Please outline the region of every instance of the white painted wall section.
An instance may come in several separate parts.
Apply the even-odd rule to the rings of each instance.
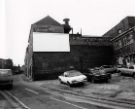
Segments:
[[[70,47],[69,38],[69,34],[57,33],[45,33],[33,32],[33,51],[36,52],[70,52]]]

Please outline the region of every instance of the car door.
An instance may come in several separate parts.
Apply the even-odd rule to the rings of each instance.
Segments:
[[[65,74],[64,72],[62,79],[63,77],[63,82],[66,83],[68,82],[68,77],[69,79],[68,75],[69,74],[65,72]]]
[[[132,75],[132,73],[131,69],[126,68],[122,68],[122,70],[121,70],[123,74],[128,75]]]
[[[127,71],[128,75],[131,75],[132,76],[134,72],[134,69],[130,69]]]
[[[127,68],[121,68],[121,72],[124,74],[128,74],[128,72],[129,72]]]

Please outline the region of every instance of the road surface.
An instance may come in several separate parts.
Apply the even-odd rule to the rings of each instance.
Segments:
[[[83,97],[79,97],[68,93],[64,93],[57,91],[49,90],[49,89],[37,86],[31,82],[25,82],[20,79],[19,80],[19,76],[15,76],[14,79],[14,88],[11,90],[1,90],[0,93],[0,106],[3,108],[0,108],[1,109],[114,109],[111,107],[107,106],[100,104],[102,105],[96,105],[96,103],[94,103],[88,100]],[[118,109],[120,109],[119,107]],[[122,107],[121,109],[123,109]]]

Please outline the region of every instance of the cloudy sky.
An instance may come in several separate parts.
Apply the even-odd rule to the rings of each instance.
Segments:
[[[13,61],[16,65],[20,64],[21,66],[24,62],[25,51],[28,43],[28,38],[31,24],[39,20],[48,15],[49,15],[58,21],[58,22],[63,23],[63,18],[67,18],[66,17],[70,18],[70,24],[74,29],[74,33],[79,32],[81,28],[82,29],[82,33],[86,35],[88,35],[101,36],[115,25],[126,16],[135,16],[135,0],[1,0],[0,3],[0,28],[1,38],[0,48],[1,52],[0,57],[9,58],[13,59]]]

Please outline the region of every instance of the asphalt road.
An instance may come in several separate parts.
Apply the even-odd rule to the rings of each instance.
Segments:
[[[10,109],[10,107],[13,107],[11,105],[1,93],[0,94],[0,109]]]
[[[45,88],[41,88],[36,86],[31,83],[33,82],[24,83],[22,80],[21,82],[17,76],[14,79],[14,88],[11,90],[2,90],[2,93],[9,94],[17,99],[19,103],[23,104],[28,109],[109,109],[111,108],[107,108],[94,105],[91,104],[83,101],[83,99],[77,98],[72,95],[68,94],[63,94],[60,92],[56,92],[49,90],[48,90]],[[8,103],[9,101],[4,98],[0,92],[0,106],[4,106],[0,109],[16,109],[18,108],[13,108],[13,106],[12,106]],[[3,101],[3,105],[2,103]]]

